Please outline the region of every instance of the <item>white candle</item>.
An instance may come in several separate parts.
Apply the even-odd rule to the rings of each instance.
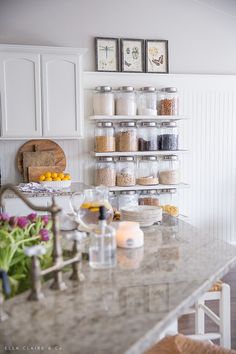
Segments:
[[[116,234],[117,246],[123,248],[135,248],[142,247],[144,243],[144,236],[143,232],[140,228],[138,222],[125,221],[119,223],[119,226]]]

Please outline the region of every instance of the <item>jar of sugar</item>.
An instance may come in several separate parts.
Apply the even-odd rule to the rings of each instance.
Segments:
[[[114,95],[114,94],[111,87],[109,86],[100,86],[95,88],[95,91],[93,95],[93,111],[94,115],[100,115],[111,116],[115,114]]]
[[[149,116],[156,116],[157,114],[157,93],[155,88],[153,87],[143,87],[140,92],[138,96],[138,115]]]
[[[125,115],[132,116],[136,115],[137,109],[136,98],[136,94],[133,87],[129,86],[124,86],[119,88],[118,92],[116,94],[116,115]]]

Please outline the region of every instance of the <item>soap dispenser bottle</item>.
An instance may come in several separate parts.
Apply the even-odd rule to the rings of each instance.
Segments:
[[[94,231],[90,235],[90,242],[91,240],[89,251],[89,265],[93,268],[99,269],[110,268],[114,267],[116,264],[116,236],[115,229],[112,227],[107,225],[106,220],[106,210],[105,206],[99,206],[99,221],[98,225]]]

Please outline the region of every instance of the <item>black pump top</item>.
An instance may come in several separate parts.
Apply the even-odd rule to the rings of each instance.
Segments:
[[[106,210],[105,206],[100,206],[99,209],[99,220],[106,220]]]

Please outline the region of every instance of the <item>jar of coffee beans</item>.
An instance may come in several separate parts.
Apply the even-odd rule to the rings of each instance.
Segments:
[[[141,125],[138,131],[138,145],[139,151],[154,151],[158,150],[158,140],[159,130],[156,122],[141,122]]]
[[[168,88],[164,88],[159,91],[158,96],[158,115],[168,115],[166,116],[173,115],[178,115],[179,113],[179,97],[178,93],[177,88],[171,87],[166,87]]]
[[[130,156],[120,156],[116,164],[117,175],[116,176],[116,182],[117,186],[132,186],[136,184],[135,171],[135,164],[134,157]]]
[[[116,138],[116,150],[120,152],[133,152],[138,151],[137,127],[135,122],[121,122],[118,128],[117,127]]]
[[[180,163],[177,155],[169,155],[167,156],[163,156],[160,162],[159,163],[159,183],[162,184],[168,185],[175,184],[179,184],[180,182]]]
[[[159,192],[156,190],[146,190],[142,191],[139,197],[139,201],[138,199],[139,205],[159,206],[160,205],[159,196]]]
[[[176,122],[163,122],[162,125],[161,144],[161,150],[167,151],[171,151],[178,150],[179,148],[179,133],[178,128]]]
[[[108,187],[112,187],[116,185],[116,172],[115,163],[112,157],[99,157],[96,163],[95,170],[95,185],[100,186],[98,185],[103,185]]]

